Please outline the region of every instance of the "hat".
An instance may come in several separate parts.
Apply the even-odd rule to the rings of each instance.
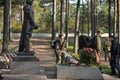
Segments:
[[[98,30],[98,33],[100,33],[104,34],[103,30]]]
[[[82,33],[80,31],[76,31],[77,36],[78,35]]]

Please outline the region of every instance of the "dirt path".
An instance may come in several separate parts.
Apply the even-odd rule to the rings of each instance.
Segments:
[[[40,66],[43,68],[44,68],[46,75],[48,79],[55,79],[56,78],[55,71],[55,62],[54,53],[52,49],[50,48],[50,44],[48,39],[41,38],[43,39],[39,38],[37,40],[36,38],[34,42],[33,40],[32,50],[33,48],[34,50],[36,53],[36,54],[39,58],[40,62]]]

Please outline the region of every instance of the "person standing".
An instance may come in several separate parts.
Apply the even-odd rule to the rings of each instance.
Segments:
[[[101,39],[103,33],[105,33],[101,30],[98,30],[96,37],[95,43],[97,44],[93,45],[96,47],[94,47],[97,52],[99,55],[99,57],[102,49],[101,48]]]
[[[64,53],[66,46],[66,42],[64,38],[64,35],[63,34],[59,34],[59,36],[57,40],[56,39],[55,47],[55,51],[56,59],[56,63],[61,64],[63,61],[64,57]]]
[[[106,38],[105,42],[104,43],[104,48],[103,49],[105,54],[104,55],[105,61],[109,61],[110,56],[110,52],[111,42],[109,38]]]
[[[94,50],[96,50],[97,59],[97,63],[100,64],[101,60],[100,62],[100,54],[102,49],[101,48],[101,39],[103,33],[105,33],[101,30],[98,30],[97,34],[94,38],[94,45],[93,43],[94,47]]]
[[[110,36],[111,46],[110,50],[111,54],[110,61],[111,71],[111,75],[116,75],[116,68],[118,70],[119,76],[120,78],[120,71],[119,58],[120,49],[119,51],[120,47],[120,46],[118,42],[114,36]]]
[[[34,13],[32,7],[33,1],[35,0],[26,0],[26,6],[23,8],[24,12],[24,19],[22,29],[21,35],[19,43],[19,52],[30,52],[30,37],[31,39],[33,29],[37,29],[39,27],[37,26],[39,25],[35,24],[34,19]]]

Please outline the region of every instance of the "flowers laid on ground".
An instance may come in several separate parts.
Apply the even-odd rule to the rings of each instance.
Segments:
[[[96,51],[97,50],[95,50],[91,48],[84,48],[79,51],[80,59],[80,63],[84,64],[88,66],[90,66],[95,65],[100,63],[100,58]]]
[[[71,66],[79,66],[80,64],[79,63],[79,59],[78,61],[79,57],[78,56],[80,55],[78,55],[74,53],[74,55],[72,52],[72,54],[65,52],[64,53],[64,63],[63,64]]]
[[[71,53],[65,52],[64,53],[64,60],[62,64],[72,66],[94,66],[99,64],[100,62],[100,58],[96,51],[97,50],[95,50],[91,48],[84,48],[80,50],[79,49],[79,54],[73,53],[69,54]]]

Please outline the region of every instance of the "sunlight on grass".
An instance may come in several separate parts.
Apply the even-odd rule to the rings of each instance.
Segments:
[[[70,52],[73,52],[73,46],[74,45],[70,44],[67,49],[69,53]]]
[[[100,64],[100,66],[102,70],[102,72],[106,74],[110,74],[111,72],[111,71],[110,67],[109,67],[104,64]]]

